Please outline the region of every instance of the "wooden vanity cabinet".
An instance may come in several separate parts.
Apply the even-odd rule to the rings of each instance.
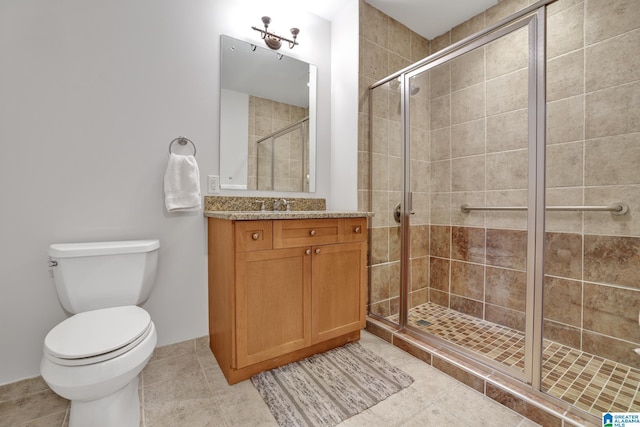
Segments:
[[[366,290],[366,248],[358,242],[347,243],[312,247],[311,287],[311,340],[312,344],[324,341],[364,327],[364,315]]]
[[[236,253],[235,309],[236,313],[236,359],[235,368],[243,368],[259,362],[307,347],[311,344],[311,322],[308,315],[311,301],[311,256],[306,254],[303,248],[293,248]]]
[[[361,329],[365,326],[367,233],[366,218],[357,218],[238,221],[209,218],[209,320],[211,348],[229,383],[233,384],[263,370],[273,368],[359,339]]]

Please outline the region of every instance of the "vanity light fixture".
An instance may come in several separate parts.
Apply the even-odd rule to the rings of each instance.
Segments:
[[[297,28],[291,28],[290,31],[293,36],[293,40],[291,40],[268,31],[268,27],[271,21],[271,18],[267,16],[263,16],[262,21],[264,25],[264,30],[258,28],[254,26],[252,29],[260,32],[261,36],[265,43],[270,49],[275,50],[280,49],[283,40],[289,43],[289,49],[293,49],[294,46],[298,44],[296,40],[298,34],[300,30]]]

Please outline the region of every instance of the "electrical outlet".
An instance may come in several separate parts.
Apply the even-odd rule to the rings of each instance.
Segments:
[[[207,184],[207,190],[208,194],[215,194],[219,193],[220,189],[219,184],[219,176],[215,175],[208,175]]]

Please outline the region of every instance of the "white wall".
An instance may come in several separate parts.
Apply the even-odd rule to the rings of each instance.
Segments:
[[[218,174],[219,80],[219,34],[255,41],[260,35],[249,27],[260,24],[260,16],[270,14],[274,31],[285,31],[293,25],[301,28],[298,47],[286,53],[319,66],[318,186],[317,197],[327,197],[330,192],[330,61],[331,26],[328,21],[305,13],[296,13],[292,23],[286,22],[284,12],[247,6],[247,1],[203,0],[120,0],[98,1],[76,0],[1,0],[0,11],[0,201],[0,385],[38,374],[44,334],[66,317],[58,301],[47,266],[47,245],[56,242],[151,238],[161,239],[159,279],[145,306],[157,325],[160,345],[207,335],[206,223],[201,213],[166,214],[163,203],[162,178],[168,155],[168,143],[181,134],[196,142],[203,190],[206,174]]]
[[[327,208],[331,210],[357,210],[358,130],[358,103],[359,89],[358,85],[359,49],[359,13],[357,0],[347,0],[342,10],[332,21],[331,65],[332,69],[331,118],[332,124],[330,173],[331,191],[327,201]]]
[[[220,98],[220,105],[226,106],[220,110],[220,142],[225,141],[220,146],[220,157],[226,160],[220,164],[220,188],[247,188],[248,174],[249,108],[249,95],[226,89],[221,89]]]

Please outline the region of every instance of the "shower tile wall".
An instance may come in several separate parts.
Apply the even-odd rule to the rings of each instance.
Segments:
[[[632,349],[640,346],[640,217],[640,11],[638,0],[559,0],[548,9],[547,156],[547,205],[606,205],[620,200],[628,204],[631,212],[623,217],[604,213],[548,212],[545,257],[545,338],[636,367],[640,364]],[[430,71],[429,83],[419,82],[420,91],[411,104],[428,99],[430,115],[425,129],[411,129],[412,148],[423,143],[429,152],[412,161],[413,174],[423,166],[419,180],[427,181],[427,192],[418,191],[417,218],[412,218],[412,265],[413,269],[411,307],[425,302],[424,279],[428,284],[430,301],[519,330],[524,330],[526,215],[520,212],[460,213],[461,203],[484,205],[526,205],[526,193],[526,99],[511,90],[526,78],[526,56],[500,40]],[[367,86],[408,64],[393,67],[388,59],[378,68],[377,61],[395,55],[373,39],[372,26],[392,20],[365,3],[361,3],[360,208],[368,209],[368,197],[372,197],[374,211],[371,312],[385,316],[397,313],[399,270],[399,231],[391,218],[391,200],[400,200],[395,172],[400,169],[399,150],[400,129],[396,116],[399,95],[387,86],[374,92],[373,161],[373,191],[368,194],[368,145]],[[433,53],[535,2],[506,0],[426,44]],[[510,37],[526,45],[525,30]],[[418,190],[417,178],[412,176],[412,190]],[[381,176],[391,176],[384,188]],[[376,151],[391,146],[395,152]]]
[[[288,134],[277,138],[275,156],[274,184],[275,188],[271,188],[271,153],[274,144],[268,140],[258,144],[256,143],[259,139],[300,120],[308,116],[308,109],[250,95],[249,102],[248,189],[255,190],[257,185],[260,190],[302,191],[303,173],[302,154],[303,147],[298,132]],[[259,170],[261,176],[255,178]]]
[[[361,0],[360,5],[360,70],[359,137],[358,168],[359,210],[370,210],[369,201],[376,215],[372,220],[372,231],[370,299],[372,312],[384,316],[397,313],[399,305],[400,263],[400,228],[393,218],[393,208],[401,199],[401,180],[402,176],[400,110],[400,95],[397,84],[386,85],[377,92],[373,108],[373,139],[369,148],[368,86],[385,77],[392,72],[403,68],[429,55],[429,42],[406,27]],[[412,230],[416,237],[412,243],[412,262],[418,274],[414,274],[412,280],[423,301],[427,301],[428,269],[428,241],[429,237],[428,218],[418,218]],[[415,151],[419,156],[416,160],[428,167],[428,129],[420,129],[421,141],[415,141]],[[429,99],[429,86],[425,83],[412,101]],[[428,110],[416,108],[425,116],[423,122],[428,127]],[[419,185],[428,184],[428,175],[420,179]],[[369,155],[375,173],[369,174]]]
[[[632,350],[640,345],[639,315],[640,307],[640,133],[640,3],[633,0],[586,0],[560,3],[552,7],[549,19],[548,98],[548,137],[547,196],[549,205],[562,204],[606,205],[618,201],[626,202],[630,208],[629,215],[619,216],[603,213],[549,213],[547,218],[545,300],[545,337],[634,367],[640,367],[638,356]]]

